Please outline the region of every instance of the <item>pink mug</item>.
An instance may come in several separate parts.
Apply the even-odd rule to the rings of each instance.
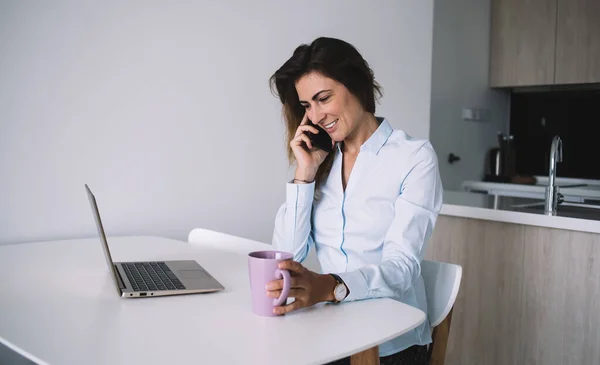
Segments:
[[[291,253],[280,251],[257,251],[248,254],[248,264],[252,302],[252,309],[255,314],[262,316],[277,316],[273,313],[273,309],[286,303],[288,296],[291,282],[290,277],[290,273],[286,270],[280,270],[278,267],[279,263],[286,260],[290,260],[294,257]],[[266,286],[269,282],[283,278],[283,289],[279,298],[274,299],[267,296],[266,291]]]

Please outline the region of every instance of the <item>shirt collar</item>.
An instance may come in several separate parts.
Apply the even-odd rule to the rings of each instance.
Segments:
[[[388,139],[392,133],[393,129],[389,123],[386,118],[380,117],[375,117],[379,123],[379,127],[377,129],[361,147],[361,152],[362,150],[375,152],[377,155],[381,149]],[[341,143],[337,143],[338,150],[341,152]]]

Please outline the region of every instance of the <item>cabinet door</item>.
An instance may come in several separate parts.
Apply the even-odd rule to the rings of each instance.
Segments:
[[[556,71],[555,83],[559,84],[580,83],[600,83],[600,0],[558,0]]]
[[[425,254],[426,259],[460,264],[464,269],[458,295],[454,306],[445,364],[452,365],[559,364],[563,365],[600,364],[600,317],[598,313],[600,293],[600,235],[590,233],[440,215]]]
[[[523,364],[519,346],[525,339],[519,333],[521,318],[518,316],[522,293],[523,258],[524,244],[520,238],[524,236],[519,225],[444,216],[439,216],[425,256],[427,259],[458,264],[464,268],[458,295],[454,307],[445,361],[445,365],[490,365]]]
[[[495,87],[541,85],[553,84],[554,80],[557,0],[493,0],[492,5],[490,71],[490,86]]]

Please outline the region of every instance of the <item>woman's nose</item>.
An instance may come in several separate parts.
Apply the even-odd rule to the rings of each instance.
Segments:
[[[309,117],[312,123],[317,124],[323,119],[324,115],[319,109],[315,107],[315,108],[312,109],[310,114]]]

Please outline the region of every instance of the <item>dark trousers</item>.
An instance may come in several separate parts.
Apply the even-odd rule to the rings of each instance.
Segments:
[[[428,346],[424,345],[423,346],[415,345],[397,353],[388,356],[380,357],[380,365],[428,365]],[[350,356],[327,364],[328,365],[350,365]]]

